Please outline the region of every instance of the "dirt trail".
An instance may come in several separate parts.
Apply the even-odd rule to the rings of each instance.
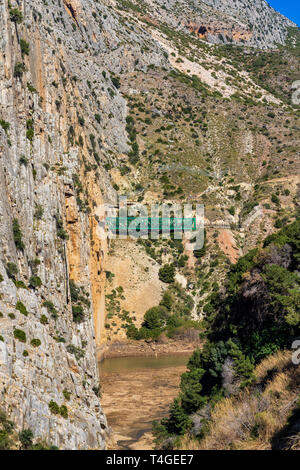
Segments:
[[[239,258],[241,254],[239,249],[237,247],[234,239],[232,233],[228,230],[225,229],[220,231],[218,238],[218,241],[220,248],[229,259],[232,263],[236,263]]]

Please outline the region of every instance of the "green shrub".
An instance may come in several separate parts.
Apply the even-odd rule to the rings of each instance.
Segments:
[[[2,335],[0,335],[0,341],[4,342],[4,339]]]
[[[24,304],[20,301],[18,301],[16,305],[16,310],[17,310],[21,313],[26,316],[28,316],[28,312]]]
[[[22,39],[20,41],[20,46],[22,55],[27,55],[28,57],[30,49],[29,43],[26,40]]]
[[[173,265],[171,264],[165,264],[159,271],[159,278],[162,282],[167,283],[173,283],[175,279],[175,269]]]
[[[162,299],[160,302],[160,305],[164,307],[168,310],[171,311],[173,302],[173,300],[172,296],[170,292],[164,292]]]
[[[127,337],[135,340],[150,339],[155,340],[161,335],[163,330],[166,323],[166,318],[168,314],[167,310],[163,307],[154,307],[146,312],[144,319],[145,320],[142,327],[138,330],[133,323],[127,325]]]
[[[19,433],[19,439],[21,443],[23,451],[31,447],[33,443],[33,432],[29,429],[25,429]]]
[[[13,281],[16,287],[19,289],[24,288],[22,289],[27,289],[27,287],[23,281],[15,280],[17,281]]]
[[[37,92],[36,88],[32,85],[33,84],[27,83],[27,87],[29,91],[29,92],[33,93],[37,93]]]
[[[9,450],[11,447],[13,442],[12,441],[9,436],[9,433],[4,429],[5,430],[0,430],[0,450]]]
[[[175,399],[170,407],[170,412],[169,417],[166,422],[167,428],[169,434],[182,435],[186,432],[191,423],[190,419],[184,411],[180,404],[179,399]]]
[[[34,289],[38,288],[42,286],[42,282],[40,278],[38,276],[34,275],[35,276],[31,276],[29,283],[29,287],[33,288]]]
[[[15,279],[15,277],[18,273],[18,266],[17,268],[16,264],[9,262],[8,264],[7,262],[6,270],[7,274],[10,279]]]
[[[40,346],[41,345],[41,341],[38,339],[32,339],[30,344],[34,347],[36,348]]]
[[[44,212],[44,210],[42,206],[41,205],[37,205],[34,215],[34,218],[38,219],[36,220],[41,220],[43,216]]]
[[[21,78],[26,69],[24,63],[20,62],[18,62],[15,64],[14,71],[14,77],[19,78]]]
[[[26,350],[23,351],[23,356],[26,357],[30,356],[29,355],[28,351]]]
[[[166,308],[162,306],[157,306],[159,307],[154,307],[150,309],[145,313],[144,318],[144,323],[143,325],[147,328],[152,330],[155,329],[159,329],[164,327],[166,323],[166,321],[168,317],[168,312]]]
[[[44,315],[42,315],[40,319],[40,322],[44,325],[48,324],[48,318]]]
[[[49,404],[48,405],[49,408],[51,413],[57,415],[60,413],[60,408],[56,402],[52,400],[51,400]]]
[[[277,195],[273,194],[272,193],[271,200],[274,204],[279,205],[280,201]]]
[[[78,305],[74,306],[72,306],[73,321],[76,323],[82,323],[84,320],[84,311],[82,306]]]
[[[9,313],[8,316],[10,319],[14,320],[16,317],[14,313]]]
[[[28,164],[28,159],[24,156],[21,156],[19,160],[20,165],[24,165],[26,168]]]
[[[32,445],[32,450],[37,451],[50,451],[59,450],[59,448],[58,447],[53,445],[49,445],[46,443],[42,441],[40,441]]]
[[[6,415],[3,411],[0,410],[0,450],[9,450],[13,444],[13,442],[10,437],[13,431],[14,425],[11,421],[7,420]]]
[[[27,130],[26,132],[26,136],[29,141],[32,142],[34,137],[34,123],[32,119],[28,119],[26,123]]]
[[[59,410],[60,415],[64,418],[67,419],[68,417],[68,408],[64,405],[62,405]]]
[[[70,392],[66,391],[68,390],[63,390],[63,394],[64,398],[68,401],[70,401],[71,396]]]
[[[81,126],[84,126],[85,122],[85,120],[82,116],[78,116],[78,121]]]
[[[111,80],[114,86],[118,89],[120,88],[120,79],[117,77],[111,77]]]
[[[28,262],[31,269],[34,275],[35,274],[37,273],[37,269],[40,264],[41,264],[39,259],[37,258],[33,259],[35,260],[29,260],[29,262]]]
[[[112,272],[108,271],[105,271],[106,279],[110,282],[112,281],[115,276]]]
[[[275,224],[274,222],[274,227],[279,229],[280,228],[284,227],[282,226],[284,225],[282,220],[280,219],[276,219]]]
[[[47,308],[48,312],[51,313],[52,316],[55,320],[58,317],[56,308],[55,308],[54,304],[50,301],[44,301],[43,304],[44,307]]]
[[[140,331],[139,330],[135,325],[132,324],[127,327],[127,331],[126,333],[128,338],[131,339],[137,340],[141,339],[140,335]]]
[[[98,386],[94,386],[92,389],[96,396],[100,398],[101,398],[102,393],[101,392],[101,385],[99,384]]]
[[[80,293],[80,289],[79,288],[74,281],[70,279],[69,282],[70,293],[72,302],[76,303],[77,301],[78,303]]]
[[[59,336],[55,337],[52,338],[58,343],[65,343],[66,341],[63,337]]]
[[[25,343],[26,341],[26,334],[23,330],[17,329],[14,330],[14,335],[15,339],[19,340],[21,342]]]
[[[72,344],[71,344],[66,347],[68,348],[66,348],[69,353],[74,355],[77,360],[78,361],[85,356],[85,355],[84,351],[80,348],[78,348]]]
[[[68,234],[65,230],[63,225],[63,221],[61,219],[57,219],[56,223],[57,229],[57,234],[60,239],[64,240],[68,240],[69,238]]]
[[[10,8],[9,10],[10,20],[15,23],[18,24],[22,23],[23,19],[23,15],[21,11],[19,9],[15,8]]]
[[[10,123],[4,120],[0,120],[0,125],[3,129],[6,133],[10,127]]]
[[[15,245],[18,250],[23,251],[25,247],[25,246],[22,240],[23,237],[18,220],[19,219],[14,218],[13,221],[13,234]]]

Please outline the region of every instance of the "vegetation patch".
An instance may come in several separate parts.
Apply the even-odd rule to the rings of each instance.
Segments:
[[[25,305],[20,301],[18,301],[16,305],[16,310],[17,310],[21,313],[26,316],[28,316],[28,312]]]
[[[23,343],[26,343],[26,334],[23,330],[17,329],[15,329],[14,332],[14,338],[18,340]]]
[[[184,435],[192,425],[189,419],[193,413],[203,413],[229,395],[237,395],[246,387],[251,387],[255,380],[254,368],[261,361],[282,349],[289,348],[299,331],[300,319],[300,283],[298,274],[300,259],[300,218],[293,223],[285,226],[282,230],[266,239],[262,250],[254,249],[240,259],[229,271],[226,283],[226,294],[215,291],[209,296],[210,309],[207,310],[206,323],[206,341],[203,349],[194,352],[188,363],[188,371],[182,375],[179,396],[170,407],[169,417],[154,425],[154,431],[157,443],[162,443],[171,436],[174,444],[176,437]],[[257,419],[253,422],[252,435],[260,434],[264,415],[257,415]],[[199,430],[199,437],[203,436]]]
[[[19,223],[18,219],[14,218],[13,221],[13,235],[16,248],[21,251],[24,251],[25,246],[23,240],[23,236]]]

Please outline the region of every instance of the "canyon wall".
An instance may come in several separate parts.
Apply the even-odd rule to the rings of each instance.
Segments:
[[[1,187],[0,210],[0,271],[1,275],[0,292],[0,407],[16,423],[17,429],[30,428],[35,437],[60,448],[75,449],[104,448],[108,426],[99,401],[99,383],[96,356],[96,335],[99,343],[101,323],[104,314],[101,298],[104,276],[103,265],[107,246],[99,239],[97,216],[105,197],[106,202],[114,201],[115,196],[104,167],[114,155],[127,149],[124,120],[126,112],[125,103],[105,74],[102,61],[95,59],[100,50],[108,49],[99,35],[85,26],[91,22],[80,2],[12,2],[0,1],[0,120],[0,171]],[[84,318],[79,322],[74,321],[72,310],[74,303],[69,286],[71,279],[82,297],[77,303]],[[69,417],[63,416],[48,405],[52,402],[67,407]],[[22,12],[23,18],[13,22],[13,7]],[[87,10],[94,2],[83,2]],[[31,50],[26,52],[26,42]]]
[[[131,70],[139,59],[142,67],[154,62],[159,64],[165,60],[159,46],[154,43],[147,53],[144,47],[150,36],[137,28],[130,30],[107,5],[90,0],[12,1],[0,0],[0,171],[1,187],[0,210],[0,334],[0,407],[16,425],[16,431],[30,427],[35,437],[63,449],[104,449],[108,426],[99,401],[100,393],[96,349],[103,341],[102,333],[105,319],[104,286],[107,243],[100,238],[99,223],[104,216],[103,203],[116,203],[116,192],[113,188],[108,171],[129,150],[126,129],[126,102],[119,92],[114,74],[121,70]]]

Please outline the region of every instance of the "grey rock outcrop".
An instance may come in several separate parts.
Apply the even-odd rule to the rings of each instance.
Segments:
[[[145,3],[150,12],[158,18],[161,18],[173,28],[185,31],[189,29],[199,37],[215,44],[233,44],[268,49],[276,48],[285,43],[289,28],[297,26],[294,23],[276,11],[264,0],[207,0],[187,2],[183,0],[151,0]]]

